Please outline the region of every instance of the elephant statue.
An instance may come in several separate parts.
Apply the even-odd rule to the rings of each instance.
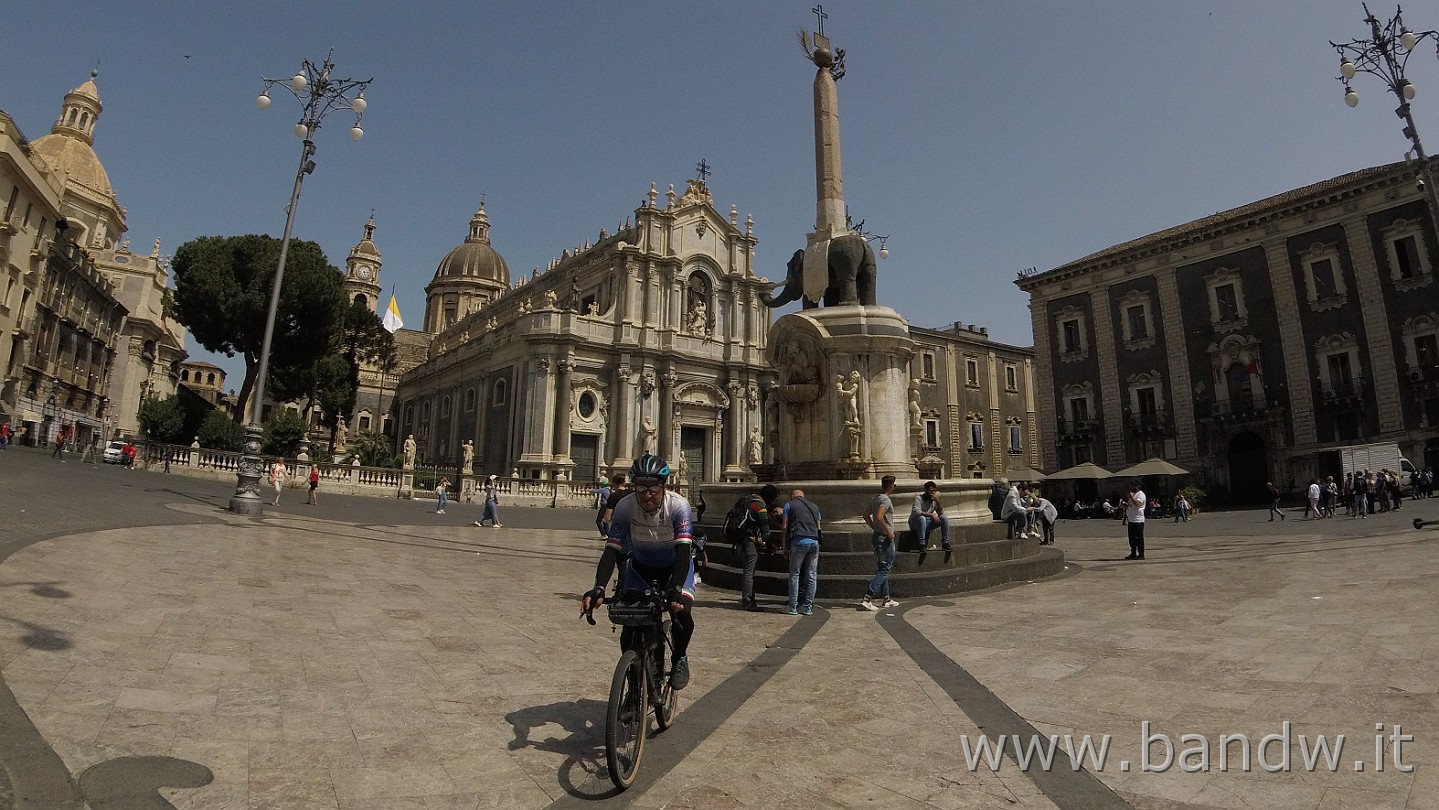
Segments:
[[[823,296],[823,306],[876,305],[876,280],[877,272],[875,255],[867,240],[858,234],[850,233],[830,240],[828,252],[828,280]],[[803,279],[804,249],[796,250],[788,264],[785,282],[774,285],[780,294],[761,293],[761,300],[768,307],[775,308],[800,299],[805,309],[818,307],[820,302],[812,301],[803,296]]]

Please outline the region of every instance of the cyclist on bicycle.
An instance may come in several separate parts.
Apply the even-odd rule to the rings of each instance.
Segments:
[[[594,588],[582,597],[582,614],[589,614],[605,600],[605,589],[622,557],[631,562],[625,569],[621,590],[643,591],[653,582],[663,587],[672,617],[673,663],[670,676],[671,687],[678,691],[686,687],[690,677],[686,650],[694,630],[692,611],[695,575],[692,556],[691,506],[683,496],[666,488],[671,469],[662,457],[647,454],[636,459],[629,470],[633,494],[625,496],[614,508],[606,545],[597,567]],[[621,639],[622,646],[628,642],[627,627]]]

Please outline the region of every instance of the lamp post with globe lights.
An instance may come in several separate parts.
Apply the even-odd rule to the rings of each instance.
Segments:
[[[270,295],[255,386],[252,394],[243,455],[238,467],[236,490],[230,501],[229,509],[237,514],[260,515],[263,503],[258,491],[265,464],[260,455],[262,430],[258,421],[267,382],[269,358],[288,249],[298,201],[304,177],[314,171],[315,144],[312,138],[326,117],[343,109],[355,113],[355,122],[350,131],[351,139],[357,141],[365,134],[359,123],[368,105],[364,93],[372,80],[338,79],[331,77],[333,49],[320,66],[306,59],[294,76],[280,79],[262,78],[264,90],[256,100],[257,107],[263,111],[271,105],[270,90],[277,86],[289,92],[302,104],[302,114],[294,129],[296,136],[302,139],[302,151],[288,208],[277,266]]]
[[[1439,230],[1439,192],[1436,188],[1431,168],[1411,112],[1410,103],[1417,93],[1416,87],[1405,75],[1407,61],[1421,42],[1428,40],[1436,44],[1436,53],[1439,53],[1439,33],[1433,30],[1413,32],[1403,23],[1401,7],[1396,7],[1396,15],[1382,26],[1365,4],[1361,4],[1367,14],[1364,21],[1370,25],[1371,39],[1356,39],[1343,43],[1329,42],[1341,58],[1339,79],[1345,88],[1344,101],[1351,108],[1358,106],[1359,96],[1350,83],[1358,73],[1367,73],[1379,77],[1400,102],[1394,113],[1405,123],[1401,133],[1411,142],[1413,156],[1418,159],[1420,175],[1419,184],[1426,195],[1431,217]]]

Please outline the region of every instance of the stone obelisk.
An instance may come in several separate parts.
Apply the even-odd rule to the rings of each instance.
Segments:
[[[804,265],[804,293],[810,300],[819,301],[828,282],[827,259],[830,240],[847,232],[842,174],[837,86],[834,75],[835,54],[827,36],[816,32],[810,54],[817,69],[814,81],[814,112],[817,196],[817,214],[815,231],[808,235]]]

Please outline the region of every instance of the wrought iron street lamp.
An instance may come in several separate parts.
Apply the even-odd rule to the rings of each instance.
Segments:
[[[299,166],[296,173],[269,302],[255,386],[252,391],[244,452],[238,468],[236,491],[229,503],[230,510],[240,514],[261,515],[263,501],[258,491],[264,466],[260,453],[262,434],[259,418],[266,389],[270,351],[287,254],[298,201],[304,177],[314,170],[315,145],[312,139],[326,117],[337,111],[346,110],[355,112],[355,122],[350,131],[351,139],[357,141],[365,134],[359,123],[368,105],[363,94],[372,80],[335,79],[331,76],[333,49],[320,66],[305,59],[296,74],[284,79],[262,78],[264,90],[256,100],[257,107],[263,111],[271,105],[270,90],[275,87],[284,88],[302,104],[303,112],[293,131],[303,142]]]
[[[1401,133],[1410,140],[1413,154],[1418,158],[1420,176],[1419,183],[1426,194],[1432,220],[1439,226],[1439,199],[1428,158],[1424,150],[1411,112],[1410,103],[1417,93],[1416,87],[1405,75],[1407,61],[1422,41],[1433,41],[1439,54],[1439,33],[1433,30],[1413,32],[1402,21],[1402,8],[1396,6],[1396,15],[1382,26],[1365,4],[1361,4],[1367,14],[1364,21],[1370,25],[1371,39],[1355,39],[1345,43],[1329,42],[1341,58],[1339,81],[1345,86],[1344,101],[1351,108],[1358,105],[1359,95],[1351,85],[1351,80],[1359,73],[1367,73],[1379,77],[1400,102],[1394,113],[1405,123]]]

